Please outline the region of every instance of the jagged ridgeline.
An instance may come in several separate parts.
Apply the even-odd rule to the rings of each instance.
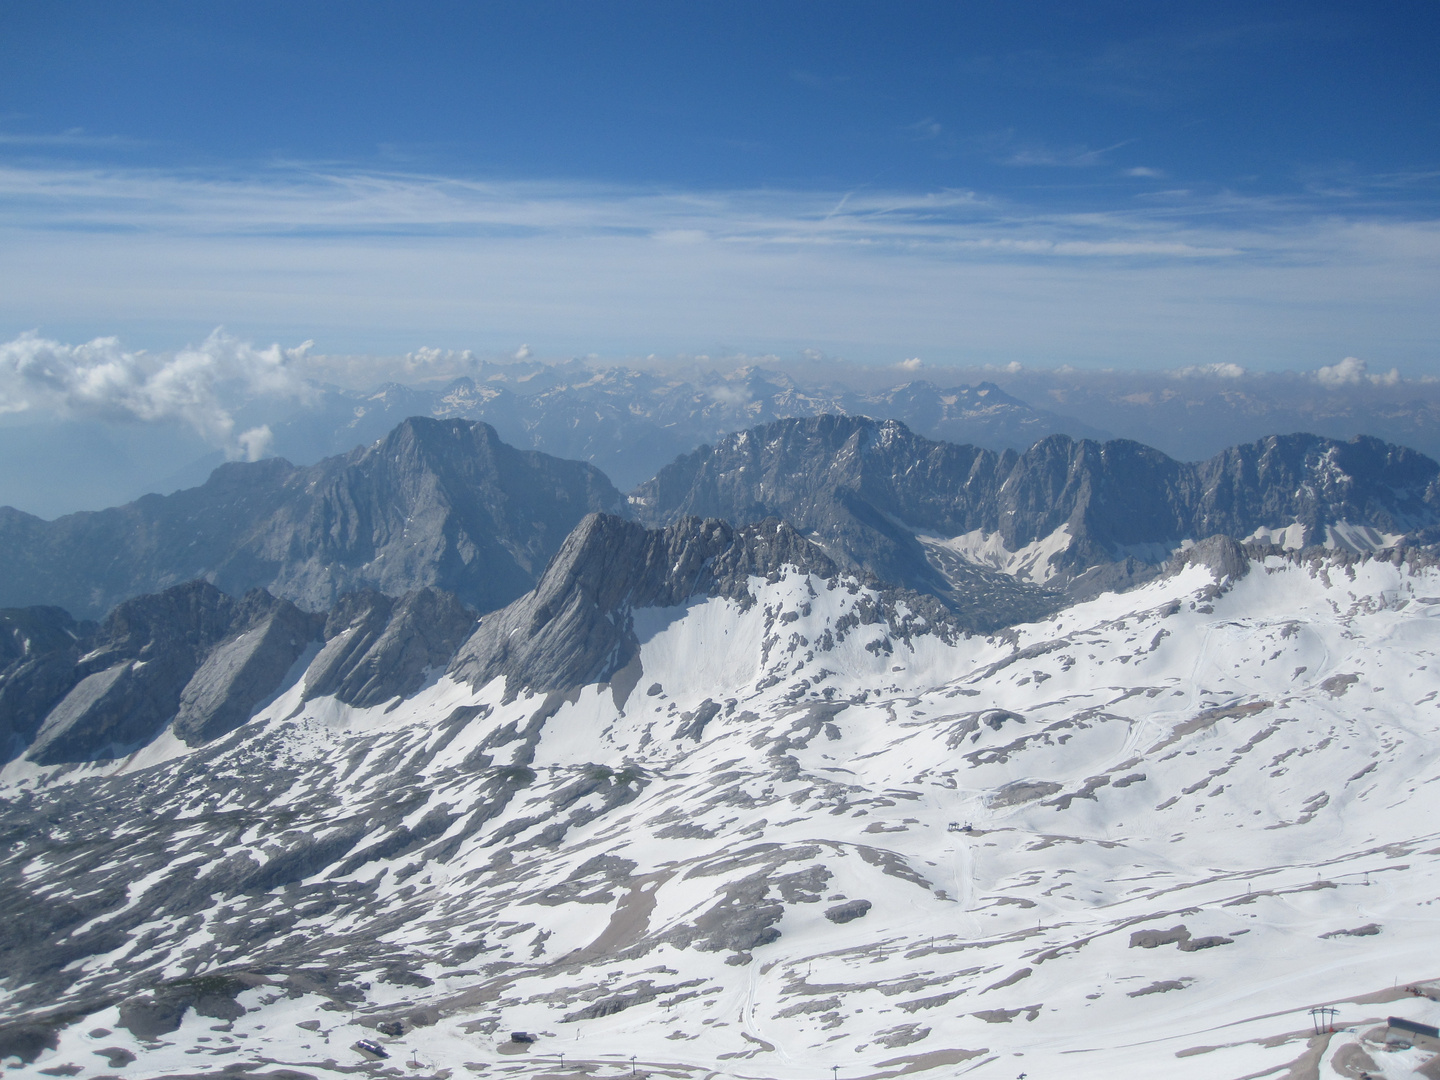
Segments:
[[[395,701],[420,689],[430,671],[442,669],[474,626],[475,616],[450,593],[422,588],[395,599],[371,590],[346,594],[328,615],[307,612],[258,588],[236,600],[206,582],[197,581],[121,603],[100,625],[78,624],[54,607],[0,611],[0,763],[23,753],[38,764],[49,765],[124,757],[169,731],[191,748],[234,731],[297,682],[297,707],[319,696],[360,707]]]
[[[357,708],[399,703],[447,670],[452,679],[478,687],[503,676],[510,701],[522,693],[572,691],[594,682],[613,682],[622,705],[640,678],[636,614],[667,608],[675,619],[694,601],[724,596],[746,610],[755,603],[751,583],[799,573],[848,593],[853,610],[828,639],[843,641],[848,628],[881,625],[883,642],[931,633],[951,642],[968,628],[935,599],[849,574],[783,522],[772,520],[737,529],[720,520],[687,519],[657,531],[611,515],[591,514],[571,533],[534,591],[480,621],[450,593],[426,588],[392,598],[372,590],[345,594],[328,614],[310,614],[258,588],[236,601],[207,582],[193,582],[122,603],[100,626],[76,624],[57,608],[0,610],[0,626],[8,631],[8,665],[0,670],[0,702],[8,705],[0,732],[8,760],[21,753],[42,766],[124,757],[169,731],[192,748],[226,735],[288,691],[292,715],[321,697]]]
[[[594,467],[509,448],[483,423],[410,419],[374,445],[302,470],[281,462],[224,466],[201,488],[47,523],[7,510],[0,517],[0,537],[11,554],[0,595],[59,606],[9,609],[0,677],[0,755],[52,764],[124,756],[167,730],[194,746],[232,731],[303,675],[306,693],[361,707],[399,699],[445,667],[473,685],[504,674],[515,690],[565,690],[594,681],[624,680],[636,650],[633,611],[682,605],[697,596],[746,597],[749,577],[774,576],[782,565],[865,588],[891,606],[879,619],[932,633],[990,632],[1049,614],[1078,599],[1148,580],[1183,546],[1210,534],[1353,551],[1423,545],[1436,537],[1438,467],[1423,455],[1364,437],[1344,443],[1303,435],[1273,437],[1191,466],[1134,443],[1047,438],[1022,454],[934,442],[893,421],[828,416],[763,425],[676,460],[630,496],[628,511],[653,529],[601,512],[626,505]],[[98,627],[72,617],[102,614],[115,598],[123,600]],[[507,605],[472,636],[475,616]]]
[[[423,587],[443,588],[478,610],[494,610],[528,591],[571,529],[591,511],[618,509],[624,500],[596,467],[507,446],[486,423],[411,418],[376,443],[301,469],[279,459],[223,465],[203,486],[102,511],[75,513],[50,522],[0,507],[0,548],[8,556],[0,581],[0,606],[56,605],[78,618],[99,618],[125,599],[202,577],[234,596],[258,586],[309,610],[328,610],[344,592],[369,587],[394,596]]]
[[[1022,450],[1052,432],[1101,439],[1108,435],[1076,419],[1032,407],[989,383],[944,387],[920,380],[868,393],[836,385],[806,386],[781,373],[750,366],[726,376],[712,374],[691,379],[621,368],[597,371],[582,362],[524,370],[503,366],[435,388],[387,384],[365,393],[329,388],[304,416],[275,425],[276,444],[282,454],[321,456],[381,437],[403,418],[416,415],[486,421],[510,444],[595,464],[624,489],[645,481],[675,457],[741,429],[783,418],[825,414],[866,415],[897,419],[931,438]]]
[[[565,691],[595,682],[615,682],[621,706],[644,674],[636,662],[640,651],[634,614],[645,609],[679,609],[696,597],[726,597],[746,610],[756,602],[750,586],[755,577],[775,581],[786,571],[812,576],[833,589],[841,584],[841,567],[786,524],[774,518],[738,529],[719,519],[686,518],[662,530],[652,530],[607,514],[588,517],[571,535],[533,593],[483,622],[451,664],[451,675],[478,688],[501,676],[507,680],[507,693]],[[951,613],[931,598],[870,581],[876,600],[853,615],[854,625],[883,623],[892,634],[936,633],[950,641],[964,629]],[[843,587],[857,596],[862,583],[851,574]]]
[[[1047,437],[1021,454],[927,440],[898,422],[850,416],[822,416],[761,425],[677,459],[625,500],[595,467],[507,446],[486,423],[411,418],[373,445],[300,469],[280,460],[225,465],[199,488],[48,522],[0,507],[0,546],[8,555],[0,583],[0,606],[54,605],[79,618],[98,619],[124,600],[200,577],[237,596],[256,586],[311,611],[329,609],[344,592],[367,587],[392,595],[427,587],[445,589],[479,612],[497,609],[528,592],[572,529],[591,511],[621,513],[656,528],[690,515],[747,524],[773,517],[787,521],[842,566],[940,599],[973,627],[996,627],[1049,614],[1068,600],[1138,583],[1155,573],[1183,543],[1218,533],[1296,548],[1318,545],[1359,551],[1432,542],[1440,516],[1436,463],[1419,453],[1364,437],[1343,443],[1308,435],[1275,436],[1192,465],[1136,443]]]
[[[662,524],[683,515],[717,516],[740,524],[773,516],[787,520],[841,563],[946,600],[956,611],[990,611],[995,625],[1046,615],[1066,601],[1136,584],[1154,575],[1184,543],[1217,534],[1299,548],[1315,546],[1361,551],[1433,542],[1440,519],[1440,466],[1420,453],[1364,436],[1345,443],[1310,435],[1273,436],[1195,464],[1180,463],[1151,448],[1125,440],[1099,443],[1056,434],[1020,454],[927,440],[900,423],[845,415],[782,421],[740,433],[681,457],[629,496],[633,513],[648,524]]]

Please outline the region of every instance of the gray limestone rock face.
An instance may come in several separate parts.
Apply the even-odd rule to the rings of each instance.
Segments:
[[[1304,434],[1268,437],[1197,464],[1180,463],[1149,447],[1122,439],[1101,443],[1052,434],[1022,452],[999,452],[926,440],[899,423],[860,416],[823,416],[780,421],[731,436],[677,459],[630,496],[636,517],[657,526],[697,513],[741,524],[772,516],[786,519],[843,563],[944,600],[956,611],[988,606],[1002,624],[1043,614],[1058,602],[1053,592],[1014,582],[923,540],[980,531],[998,535],[1008,553],[1066,531],[1041,570],[1074,598],[1141,583],[1154,575],[1183,540],[1222,534],[1241,540],[1264,528],[1303,527],[1306,545],[1331,541],[1330,526],[1352,524],[1425,544],[1440,538],[1440,466],[1420,453],[1362,436],[1345,443]]]
[[[182,691],[173,730],[188,745],[197,746],[228,733],[250,719],[258,706],[275,692],[291,667],[320,632],[321,619],[261,590],[254,590],[243,599],[236,620],[237,630],[208,654]]]
[[[830,921],[837,924],[844,924],[865,917],[873,906],[869,900],[863,899],[857,899],[828,908],[825,912],[825,917]]]
[[[1324,544],[1326,526],[1342,522],[1367,525],[1389,534],[1434,531],[1440,498],[1440,465],[1422,453],[1366,435],[1343,441],[1301,433],[1272,436],[1228,449],[1194,467],[1200,490],[1193,511],[1192,537],[1221,533],[1241,539],[1261,526],[1276,527],[1298,522],[1306,528],[1305,545]]]
[[[629,614],[637,608],[675,606],[696,595],[745,596],[749,574],[769,575],[787,563],[832,577],[838,570],[831,560],[782,523],[772,521],[740,531],[722,521],[687,519],[659,531],[613,516],[599,514],[586,518],[568,538],[533,592],[505,609],[485,618],[451,663],[451,675],[479,686],[503,674],[515,689],[524,686],[540,691],[561,690],[608,678],[625,667],[638,649]]]
[[[0,703],[11,707],[0,716],[0,748],[46,765],[120,756],[152,740],[172,719],[175,735],[194,748],[241,727],[283,688],[295,665],[313,644],[326,641],[304,675],[308,698],[332,693],[345,703],[369,707],[416,692],[430,672],[443,670],[473,627],[476,616],[451,594],[427,587],[394,599],[372,590],[344,596],[329,617],[309,613],[258,588],[236,601],[209,583],[196,581],[121,604],[100,628],[74,622],[59,609],[25,609],[0,613],[0,663]]]
[[[250,984],[241,979],[225,974],[213,974],[194,978],[169,981],[149,992],[134,996],[120,1003],[118,1024],[142,1040],[153,1041],[178,1029],[187,1011],[192,1010],[199,1016],[222,1020],[236,1020],[247,1012],[234,998]]]
[[[681,948],[689,947],[708,952],[731,951],[727,964],[743,964],[751,962],[751,950],[778,940],[782,935],[777,926],[785,914],[784,904],[770,895],[766,870],[730,884],[715,903],[695,919],[693,925],[679,925],[667,935],[671,942]]]
[[[237,601],[208,583],[196,581],[121,604],[98,630],[76,625],[52,611],[11,613],[10,624],[41,625],[54,631],[50,651],[42,651],[36,633],[30,636],[30,654],[0,670],[0,701],[31,702],[35,714],[9,713],[12,746],[39,764],[50,765],[120,756],[150,741],[173,719],[173,731],[190,746],[198,746],[239,728],[282,688],[287,675],[319,634],[326,620],[257,588]],[[414,614],[399,633],[400,643],[386,651],[386,670],[396,685],[410,687],[419,660],[407,657],[417,653],[431,668],[443,664],[470,625],[469,616],[456,618],[454,598],[432,597],[428,604],[411,604]]]
[[[445,668],[475,624],[475,616],[454,595],[427,587],[395,599],[371,590],[343,596],[324,624],[326,643],[305,674],[305,699],[331,695],[356,707],[368,707],[413,693],[422,686],[427,672]]]
[[[205,582],[191,582],[155,595],[137,598],[119,606],[105,621],[97,637],[98,647],[79,659],[74,668],[77,683],[47,715],[26,755],[42,765],[85,760],[125,753],[153,737],[177,712],[182,692],[207,653],[229,634],[237,602]]]
[[[65,1025],[63,1019],[53,1023],[25,1023],[0,1025],[0,1058],[17,1057],[24,1064],[32,1063],[43,1051],[58,1047],[58,1033]]]
[[[755,601],[748,588],[752,576],[775,580],[787,568],[832,581],[841,575],[840,566],[786,523],[772,519],[738,528],[716,519],[687,518],[659,531],[611,515],[597,514],[584,519],[567,540],[532,593],[499,612],[486,616],[452,660],[449,674],[478,687],[501,675],[507,679],[507,693],[567,691],[591,682],[619,681],[640,648],[633,627],[633,612],[644,608],[673,607],[697,598],[725,596],[747,606]],[[918,632],[959,635],[964,627],[935,599],[905,590],[890,589],[867,577],[863,583],[879,590],[878,601],[862,604],[856,622],[885,623],[891,634]],[[698,739],[713,711],[697,722],[699,713],[688,721],[687,733]],[[901,607],[909,614],[897,619]]]
[[[723,518],[739,524],[774,517],[784,518],[804,534],[821,540],[843,560],[887,580],[914,586],[919,582],[938,589],[943,583],[928,565],[911,529],[917,526],[958,533],[985,526],[995,515],[984,508],[995,499],[997,464],[1015,457],[923,439],[897,421],[877,422],[866,417],[824,416],[781,421],[732,436],[676,460],[635,492],[630,501],[638,519],[657,526],[691,515]],[[956,499],[959,492],[969,492],[971,507]]]
[[[1168,568],[1169,573],[1177,573],[1190,565],[1202,565],[1208,568],[1219,583],[1239,580],[1249,572],[1251,561],[1243,545],[1230,536],[1216,535],[1204,539],[1174,556]]]
[[[65,611],[52,607],[0,610],[0,765],[20,755],[33,740],[45,717],[73,687],[77,681],[76,664],[96,631],[94,623],[78,623]]]
[[[82,745],[104,746],[96,739],[106,736],[107,721],[117,718],[124,713],[134,690],[128,680],[135,662],[126,660],[81,679],[47,716],[31,746],[31,758],[45,764],[74,759],[65,755],[81,752]],[[125,743],[131,739],[112,740]]]
[[[50,522],[0,507],[0,547],[9,557],[8,572],[0,582],[0,604],[57,604],[76,615],[99,616],[121,601],[200,577],[235,596],[260,586],[309,610],[327,610],[343,593],[369,587],[395,596],[424,587],[444,588],[480,610],[494,610],[526,592],[570,530],[588,512],[620,508],[624,500],[596,467],[506,445],[487,424],[414,417],[405,421],[378,442],[300,469],[280,459],[221,465],[204,485],[166,496],[150,495],[126,506],[69,515]]]

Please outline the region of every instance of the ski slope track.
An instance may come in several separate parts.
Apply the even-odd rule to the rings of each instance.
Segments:
[[[1440,576],[1425,560],[1272,551],[1221,576],[1193,552],[1154,581],[991,636],[932,632],[857,580],[790,568],[749,579],[749,597],[717,595],[624,612],[639,651],[605,681],[536,694],[500,675],[479,686],[433,669],[415,694],[361,709],[291,686],[246,725],[196,749],[167,734],[125,760],[47,767],[19,758],[1,774],[0,1051],[14,1076],[619,1077],[636,1073],[699,1080],[872,1080],[897,1076],[1201,1078],[1415,1076],[1430,1053],[1384,1045],[1386,1016],[1440,1023],[1440,1003],[1406,990],[1440,976]],[[1333,1005],[1335,1031],[1314,1035],[1311,1009]],[[363,1038],[389,1057],[356,1051]]]

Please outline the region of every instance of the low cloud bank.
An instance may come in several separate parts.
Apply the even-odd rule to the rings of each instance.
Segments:
[[[1322,366],[1316,370],[1316,379],[1325,387],[1335,389],[1367,383],[1378,386],[1397,386],[1401,379],[1398,369],[1393,367],[1387,372],[1369,375],[1367,361],[1351,356],[1332,366]]]
[[[98,338],[80,345],[63,344],[29,332],[0,345],[0,412],[49,411],[60,415],[118,421],[185,423],[232,459],[257,460],[267,452],[273,439],[268,425],[237,432],[234,417],[222,399],[226,391],[300,400],[310,394],[309,386],[294,370],[295,363],[303,359],[311,343],[288,349],[275,344],[262,349],[217,329],[199,345],[168,353],[126,350],[115,337]]]

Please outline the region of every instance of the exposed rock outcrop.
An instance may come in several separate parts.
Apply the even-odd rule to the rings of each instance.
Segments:
[[[289,601],[255,588],[237,601],[207,582],[197,581],[122,603],[100,626],[76,623],[58,608],[17,609],[0,612],[0,737],[8,739],[6,761],[22,753],[44,766],[109,758],[128,753],[156,737],[172,719],[175,735],[194,748],[234,731],[303,675],[305,700],[330,695],[351,706],[368,707],[415,693],[429,673],[443,670],[476,622],[474,614],[449,593],[427,587],[394,599],[373,590],[343,596],[330,615],[307,613]]]
[[[1395,536],[1423,542],[1440,533],[1440,465],[1420,453],[1364,436],[1345,443],[1304,434],[1268,437],[1197,464],[1180,463],[1153,449],[1125,439],[1101,443],[1054,434],[1019,454],[936,442],[913,433],[901,423],[849,415],[780,421],[723,439],[675,461],[630,496],[637,518],[657,526],[696,513],[742,523],[778,515],[820,544],[841,563],[943,599],[957,610],[991,606],[1002,624],[1042,615],[1058,602],[1053,591],[1034,588],[1041,583],[1065,589],[1073,599],[1136,584],[1155,575],[1182,541],[1222,534],[1241,540],[1266,530],[1288,530],[1291,543],[1376,546]],[[969,534],[994,537],[999,561],[1036,543],[1042,547],[1017,572],[1029,580],[1018,583],[930,541]]]
[[[1218,582],[1232,582],[1245,576],[1251,568],[1251,558],[1244,545],[1231,537],[1219,535],[1206,538],[1176,554],[1172,559],[1168,569],[1169,573],[1176,573],[1188,566],[1202,565],[1209,569]]]
[[[451,675],[477,686],[504,675],[513,694],[523,687],[540,692],[566,690],[592,682],[609,680],[628,666],[640,647],[633,628],[633,614],[637,609],[673,607],[696,597],[725,596],[750,605],[750,577],[772,578],[788,568],[834,580],[842,568],[788,524],[772,519],[739,528],[717,519],[686,518],[660,531],[601,513],[588,517],[568,538],[532,594],[485,618],[456,656],[450,668]],[[883,594],[869,618],[926,627],[926,631],[958,635],[964,627],[934,599],[905,590],[886,589],[872,578],[863,580]],[[897,603],[904,606],[906,615],[895,621]]]
[[[254,589],[236,607],[230,636],[209,653],[183,689],[173,727],[175,734],[193,747],[228,733],[247,721],[282,684],[288,672],[319,633],[321,618],[304,612],[291,603]]]
[[[54,606],[0,610],[0,765],[16,757],[31,743],[48,713],[78,681],[76,663],[96,630],[94,623],[78,623],[66,612]]]
[[[444,669],[474,626],[476,617],[452,595],[428,587],[395,599],[370,590],[343,596],[326,621],[324,632],[326,643],[305,675],[305,699],[331,695],[358,708],[376,705],[416,692],[429,670]]]
[[[502,611],[486,618],[453,660],[451,674],[478,686],[502,675],[536,691],[560,690],[607,678],[627,665],[637,647],[629,615],[637,608],[674,606],[697,594],[745,597],[749,574],[769,575],[790,564],[829,577],[839,572],[833,561],[782,522],[769,521],[739,531],[721,520],[685,519],[663,530],[653,530],[611,515],[597,514],[586,518],[568,538],[533,592]]]
[[[237,602],[206,582],[193,582],[119,605],[104,622],[96,638],[96,647],[75,663],[76,683],[48,714],[29,748],[28,757],[44,765],[123,754],[151,738],[176,715],[183,691],[207,654],[230,634]]]

